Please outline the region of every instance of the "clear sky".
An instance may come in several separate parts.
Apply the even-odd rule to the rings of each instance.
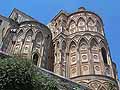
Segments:
[[[104,23],[104,27],[106,35],[110,49],[112,58],[113,60],[117,65],[118,70],[119,74],[119,79],[120,77],[120,0],[1,0],[0,3],[0,14],[4,15],[5,16],[9,16],[9,15],[13,9],[14,8],[16,8],[26,13],[36,19],[45,24],[46,24],[62,9],[68,12],[73,12],[77,10],[78,8],[82,6],[89,10],[94,12],[98,14],[102,19]]]

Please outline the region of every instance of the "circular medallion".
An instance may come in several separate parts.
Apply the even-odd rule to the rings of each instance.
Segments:
[[[94,68],[98,71],[100,71],[100,67],[98,66],[97,66]]]
[[[83,68],[85,71],[89,69],[87,68],[89,67],[85,66]]]
[[[92,56],[95,58],[93,59],[98,59],[98,56],[96,55]]]
[[[87,59],[87,55],[82,55],[82,59],[85,60]]]
[[[71,69],[72,73],[75,73],[76,72],[76,68],[75,67]]]

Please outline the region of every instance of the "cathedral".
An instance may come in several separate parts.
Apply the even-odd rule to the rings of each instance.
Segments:
[[[118,76],[117,73],[116,65],[112,60],[109,47],[105,36],[103,24],[102,20],[98,15],[93,12],[86,10],[83,6],[76,11],[72,13],[68,13],[62,10],[46,25],[43,24],[31,17],[22,12],[17,9],[13,10],[9,17],[5,17],[1,15],[0,16],[0,47],[1,51],[11,56],[16,56],[26,58],[33,60],[33,63],[38,66],[55,73],[57,75],[62,76],[69,79],[74,82],[81,84],[87,87],[91,90],[119,90]],[[111,86],[113,86],[112,89],[107,89]]]

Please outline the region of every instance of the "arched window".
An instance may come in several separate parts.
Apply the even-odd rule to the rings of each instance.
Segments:
[[[37,53],[36,52],[33,56],[33,62],[36,66],[37,65],[39,57]]]
[[[91,31],[96,31],[95,28],[95,24],[94,20],[90,17],[88,20],[87,24],[88,26],[88,30]]]
[[[18,32],[17,37],[15,46],[14,53],[14,54],[18,54],[16,53],[20,52],[22,45],[23,41],[22,43],[23,36],[22,38],[23,34],[23,30],[22,29]]]
[[[91,41],[90,45],[91,49],[91,59],[94,64],[93,63],[94,70],[94,74],[99,74],[100,76],[101,72],[101,68],[100,70],[101,67],[100,64],[99,64],[101,59],[99,59],[99,46],[97,45],[99,45],[96,39],[97,38],[93,38]]]
[[[17,38],[17,42],[21,42],[23,33],[23,32],[22,28],[18,33]]]
[[[88,44],[86,40],[87,39],[82,38],[80,41],[79,45],[80,59],[80,64],[81,68],[80,66],[81,71],[80,74],[83,75],[88,75],[89,73],[88,58],[89,60],[88,55]],[[85,63],[87,64],[84,64]]]
[[[93,19],[90,17],[88,20],[88,26],[94,26],[94,22],[95,23]]]
[[[106,51],[104,47],[102,47],[101,50],[102,55],[104,63],[104,64],[108,64],[107,59],[107,55]]]
[[[97,50],[95,51],[98,52],[98,44],[97,40],[93,38],[91,41],[90,46],[91,46],[91,50],[93,51]]]
[[[76,25],[74,21],[73,20],[70,22],[69,29],[70,34],[75,33],[76,29]]]
[[[70,77],[74,77],[77,76],[77,53],[76,44],[73,42],[71,42],[69,52],[70,53],[69,58],[69,65],[70,69],[69,67],[70,71]]]
[[[84,19],[81,17],[80,17],[78,21],[78,27],[79,31],[85,31],[85,24],[86,24]]]
[[[99,62],[99,51],[98,42],[94,39],[92,39],[90,45],[91,46],[91,50],[92,58],[93,62]]]
[[[81,59],[81,62],[87,62],[88,60],[88,45],[86,40],[82,38],[80,41],[79,48],[80,55]]]
[[[26,34],[25,37],[25,41],[30,42],[32,41],[33,30],[32,32],[31,28]]]
[[[42,46],[40,45],[42,45],[43,37],[42,33],[40,32],[39,31],[36,35],[35,40],[36,45]]]
[[[24,44],[24,53],[27,53],[31,51],[32,43],[31,45],[32,41],[33,32],[31,28],[30,30],[28,30],[25,36],[25,37],[24,41],[25,39]]]

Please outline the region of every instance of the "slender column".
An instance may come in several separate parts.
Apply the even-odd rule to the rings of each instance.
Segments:
[[[93,65],[93,59],[91,49],[89,45],[88,49],[88,53],[89,61],[88,60],[89,68],[89,72],[90,74],[94,74],[94,65],[93,67],[94,63]]]
[[[77,76],[81,75],[80,74],[80,53],[79,55],[80,51],[79,53],[79,46],[77,49]]]
[[[66,68],[65,72],[66,70],[65,74],[66,72],[66,76],[68,79],[70,75],[68,74],[70,74],[69,67],[69,52],[67,52],[66,55]]]

